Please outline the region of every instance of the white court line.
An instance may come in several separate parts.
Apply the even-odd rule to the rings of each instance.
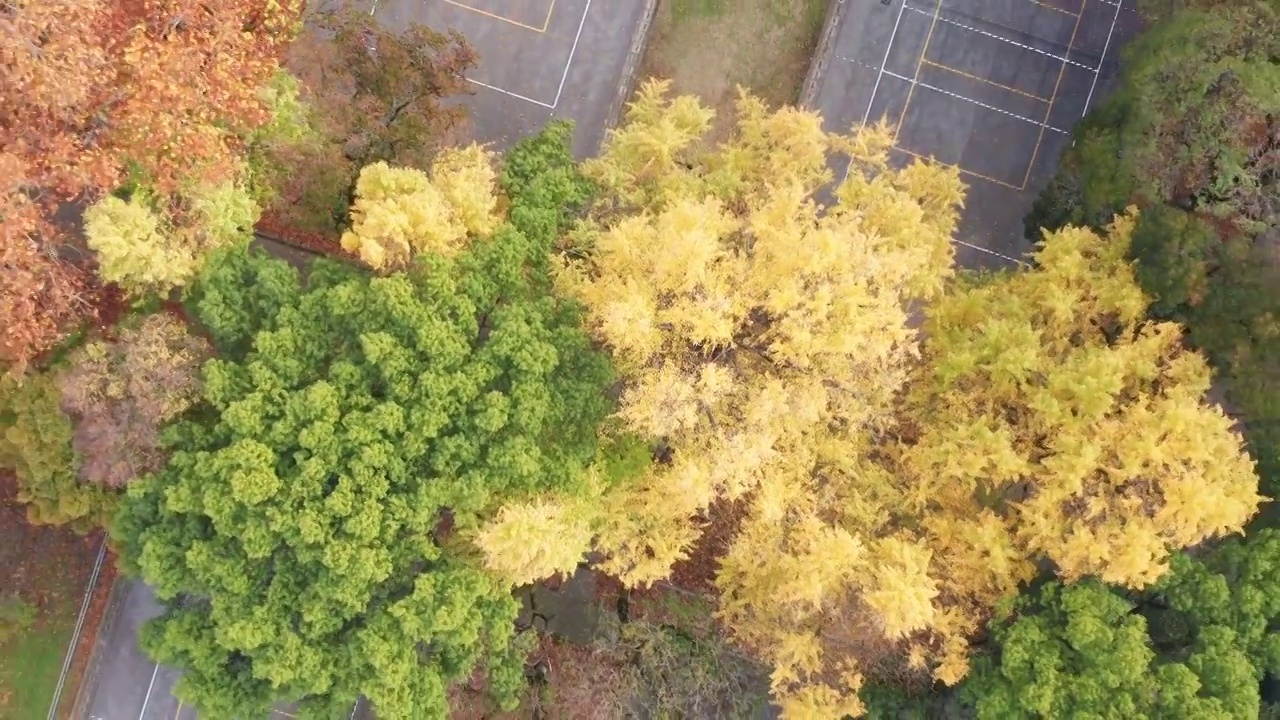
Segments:
[[[1098,63],[1098,67],[1094,72],[1094,76],[1089,90],[1081,117],[1086,115],[1098,81],[1103,62],[1107,54],[1123,3],[1123,0],[1116,4],[1116,11],[1105,42],[1103,51]]]
[[[930,85],[886,70],[884,74],[939,93],[977,105],[984,108],[998,112],[1010,117],[1065,135],[1071,135],[1068,131],[1060,129],[1037,120],[1031,119],[985,103],[939,88]]]
[[[545,108],[554,110],[556,106],[517,93],[470,78],[467,78],[468,82],[487,89],[519,99]]]
[[[154,687],[154,684],[161,664],[157,662],[153,671],[147,691],[139,716],[139,720],[144,720],[147,707],[149,703],[149,699]]]
[[[1097,69],[1069,59],[1001,36],[996,34],[955,21],[939,15],[938,20],[1018,47],[1053,59],[1073,65],[1095,73]],[[934,12],[908,6],[904,3],[905,9],[933,18]]]
[[[885,53],[879,68],[874,86],[862,122],[865,127],[869,118],[876,94],[886,67],[900,23],[906,8],[906,3],[903,2],[898,13]]]
[[[557,107],[567,79],[591,5],[591,0],[587,0],[571,49],[571,51],[562,76],[552,107]]]
[[[951,241],[962,246],[988,254],[1016,264],[1029,267],[1030,264],[1022,260],[976,245],[957,239]]]
[[[591,5],[592,0],[587,0],[572,46],[571,51],[562,74],[554,100],[550,103],[543,102],[509,90],[469,78],[466,79],[473,84],[550,110],[555,110],[558,105],[569,74]]]

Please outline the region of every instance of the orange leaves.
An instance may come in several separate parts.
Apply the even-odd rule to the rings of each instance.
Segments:
[[[0,176],[8,181],[0,190],[4,287],[0,291],[0,323],[4,357],[21,363],[58,339],[62,325],[83,315],[90,307],[78,300],[86,269],[67,266],[52,250],[58,228],[38,221],[61,202],[94,198],[121,185],[127,170],[136,168],[142,179],[165,195],[193,176],[210,181],[227,178],[239,167],[240,135],[270,119],[259,92],[275,72],[282,49],[292,38],[301,9],[300,0],[264,3],[253,0],[28,0],[6,4],[0,14]]]

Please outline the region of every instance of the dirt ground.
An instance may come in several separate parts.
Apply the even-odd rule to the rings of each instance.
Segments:
[[[26,520],[24,508],[16,501],[16,481],[9,471],[0,471],[0,569],[0,597],[16,594],[36,609],[35,619],[30,627],[0,645],[0,718],[37,718],[47,714],[67,648],[102,539],[100,531],[83,537],[63,528],[30,525]],[[103,603],[94,602],[87,617],[76,659],[63,692],[63,709],[68,711],[78,689],[87,651],[92,644]],[[100,589],[109,585],[110,576],[105,571],[97,585]],[[66,717],[68,713],[60,711],[58,717]]]
[[[724,121],[735,99],[739,84],[774,106],[796,103],[825,15],[828,0],[660,0],[640,76],[670,78],[676,92],[698,94]]]

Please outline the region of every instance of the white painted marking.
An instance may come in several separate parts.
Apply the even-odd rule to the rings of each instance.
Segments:
[[[1096,69],[1061,56],[1003,37],[999,35],[955,21],[939,15],[938,20],[1015,46],[1050,58],[1076,66],[1091,72],[1096,72]],[[927,11],[919,8],[906,6],[904,2],[904,7],[909,10],[933,18],[933,11]]]
[[[570,71],[579,42],[591,5],[591,0],[587,0],[571,49],[555,98],[552,104],[553,108],[558,106],[568,75]]]
[[[144,720],[147,707],[149,703],[149,699],[153,689],[160,666],[161,665],[157,662],[153,671],[153,672],[141,710],[138,716],[139,720]]]
[[[555,106],[502,88],[469,78],[467,78],[468,82],[487,89],[496,92],[524,101],[549,109],[554,109]]]
[[[951,241],[962,246],[988,254],[1022,266],[1030,266],[1025,261],[976,245],[957,239]]]
[[[1116,4],[1116,10],[1104,46],[1103,52],[1098,62],[1098,67],[1094,72],[1094,74],[1082,113],[1082,117],[1087,114],[1091,100],[1096,88],[1103,62],[1107,54],[1123,3],[1123,0]]]
[[[912,79],[886,70],[884,74],[939,93],[994,111],[998,112],[1010,117],[1065,135],[1071,135],[1068,131],[1060,129],[1042,122],[1016,114],[1000,108],[921,82]]]
[[[544,102],[500,87],[469,78],[467,78],[468,82],[483,88],[496,92],[554,111],[558,105],[571,70],[576,52],[591,6],[592,0],[587,0],[575,36],[555,97],[551,103]]]
[[[888,44],[878,71],[876,81],[862,121],[863,126],[867,124],[875,98],[891,52],[901,20],[907,7],[905,2],[903,2],[898,13]]]

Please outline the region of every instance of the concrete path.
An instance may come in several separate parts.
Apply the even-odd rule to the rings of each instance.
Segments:
[[[1061,153],[1071,145],[1071,129],[1115,84],[1120,47],[1141,28],[1131,0],[844,0],[832,6],[838,11],[826,49],[828,55],[811,104],[822,113],[828,129],[839,130],[884,119],[899,128],[894,158],[901,162],[924,156],[958,167],[969,190],[959,235],[958,262],[965,267],[1003,267],[1024,255],[1031,245],[1024,237],[1022,218],[1055,171]]]

